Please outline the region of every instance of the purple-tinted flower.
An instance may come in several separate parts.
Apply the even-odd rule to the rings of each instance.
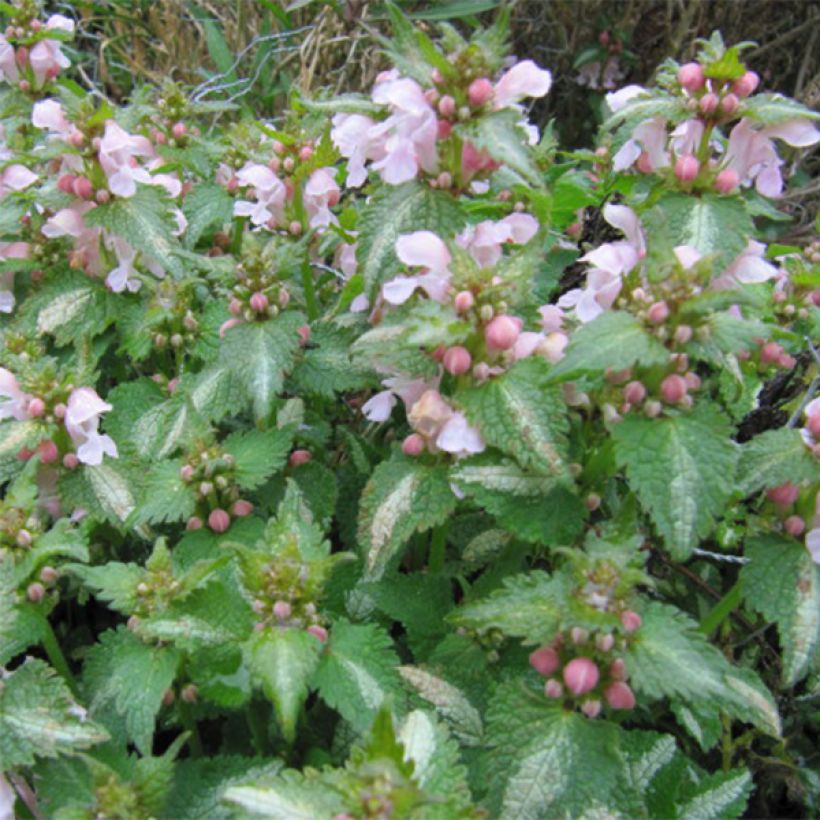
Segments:
[[[452,258],[450,252],[444,242],[430,231],[419,231],[400,236],[396,242],[396,252],[399,259],[405,264],[412,267],[418,266],[424,269],[424,273],[413,276],[397,276],[383,286],[382,292],[384,300],[393,305],[401,304],[408,300],[417,288],[423,289],[431,299],[441,302],[445,300],[450,287],[450,277],[449,264]]]
[[[116,458],[118,454],[117,448],[110,436],[99,433],[98,429],[102,413],[112,410],[112,406],[102,400],[92,388],[82,387],[73,390],[69,398],[64,419],[65,428],[77,448],[77,457],[83,463],[94,466],[101,464],[104,455]]]

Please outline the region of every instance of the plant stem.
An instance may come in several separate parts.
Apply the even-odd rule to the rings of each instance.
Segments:
[[[229,252],[237,258],[241,252],[246,217],[234,218],[231,234]]]
[[[742,591],[740,582],[736,582],[733,586],[710,611],[701,621],[700,630],[705,635],[710,635],[730,616],[733,611],[740,603],[742,599]]]
[[[317,318],[319,313],[314,281],[313,274],[309,259],[306,253],[302,263],[301,270],[302,284],[304,292],[308,317],[309,321],[313,321]]]
[[[44,617],[43,620],[44,628],[42,638],[42,645],[51,664],[58,673],[66,682],[73,695],[79,698],[79,689],[76,681],[70,669],[66,659],[60,647],[58,640],[48,619]]]
[[[429,572],[434,573],[439,573],[443,569],[446,551],[447,535],[447,523],[438,526],[433,529],[431,534],[428,567]]]
[[[203,756],[203,749],[197,723],[194,719],[190,705],[180,699],[177,703],[180,721],[185,729],[189,734],[189,750],[193,758],[198,758]]]

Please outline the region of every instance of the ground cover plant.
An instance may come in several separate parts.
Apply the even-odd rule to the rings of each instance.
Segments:
[[[139,89],[121,106],[72,79],[69,51],[75,22],[25,2],[0,5],[0,110],[0,773],[0,817],[100,817],[455,818],[800,816],[817,809],[818,577],[820,541],[820,246],[760,241],[787,218],[776,206],[802,155],[820,140],[813,111],[765,88],[738,46],[713,33],[689,63],[663,62],[651,84],[611,90],[595,150],[560,151],[552,128],[530,124],[526,105],[551,93],[548,68],[508,54],[508,15],[468,35],[448,23],[418,27],[390,5],[392,36],[371,35],[392,61],[367,93],[291,94],[289,108],[264,121],[233,103],[196,98],[174,82]]]

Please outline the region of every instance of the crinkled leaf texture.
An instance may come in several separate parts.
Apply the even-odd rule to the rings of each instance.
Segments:
[[[815,656],[820,635],[820,569],[803,543],[779,534],[768,534],[749,539],[744,551],[750,560],[741,570],[741,580],[746,604],[769,621],[776,623],[784,655],[782,676],[784,685],[791,687],[807,673]]]
[[[734,488],[734,477],[739,450],[731,439],[728,419],[716,407],[700,404],[690,413],[654,419],[637,416],[628,416],[616,425],[613,434],[617,459],[625,468],[628,481],[665,540],[666,547],[674,557],[681,559],[688,557],[701,538],[708,535]]]
[[[86,711],[75,702],[64,681],[43,661],[31,658],[3,679],[0,689],[0,772],[7,771],[14,767],[33,764],[36,756],[51,757],[84,749],[107,740],[108,735],[103,728],[87,718]]]
[[[738,470],[738,479],[741,490],[747,494],[767,488],[775,487],[786,482],[798,483],[803,480],[811,481],[817,478],[818,466],[802,437],[799,430],[791,428],[782,428],[774,430],[767,430],[742,446]]]

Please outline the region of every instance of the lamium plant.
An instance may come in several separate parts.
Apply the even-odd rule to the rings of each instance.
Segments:
[[[667,59],[652,84],[610,90],[596,148],[565,152],[529,119],[528,104],[551,91],[550,71],[507,53],[508,12],[468,39],[452,25],[418,28],[388,2],[392,38],[374,34],[388,61],[369,93],[291,94],[290,109],[268,122],[231,103],[205,102],[170,80],[119,105],[74,80],[69,58],[74,20],[27,1],[0,9],[0,479],[0,817],[502,818],[795,816],[816,810],[820,510],[820,244],[775,241],[790,218],[778,204],[805,151],[820,142],[816,113],[774,92],[716,32],[684,66]]]

